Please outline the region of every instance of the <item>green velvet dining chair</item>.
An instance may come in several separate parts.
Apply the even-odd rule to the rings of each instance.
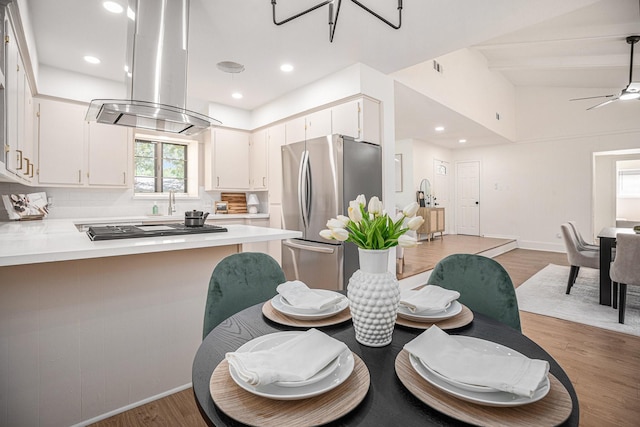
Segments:
[[[483,256],[470,254],[453,254],[443,259],[437,263],[428,280],[428,284],[438,285],[443,288],[459,291],[460,295],[458,301],[474,311],[489,316],[510,326],[521,332],[521,326],[518,305],[514,286],[510,277],[504,268],[497,262],[492,259]]]
[[[279,264],[270,255],[254,252],[244,252],[227,256],[217,264],[213,271],[210,279],[204,317],[203,334],[203,339],[208,335],[210,331],[228,317],[246,308],[261,302],[267,301],[277,294],[276,287],[287,280]]]

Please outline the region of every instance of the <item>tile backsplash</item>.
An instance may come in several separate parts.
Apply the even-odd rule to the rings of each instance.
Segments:
[[[154,202],[158,204],[160,216],[166,214],[168,207],[168,195],[156,196],[135,196],[132,189],[98,189],[42,187],[32,187],[11,183],[0,183],[0,195],[23,193],[45,192],[51,203],[48,219],[108,217],[151,215]],[[193,209],[211,212],[214,201],[220,200],[220,192],[205,192],[203,187],[199,187],[198,197],[184,197],[176,196],[176,214]],[[0,203],[0,221],[8,221],[8,215],[2,203]]]

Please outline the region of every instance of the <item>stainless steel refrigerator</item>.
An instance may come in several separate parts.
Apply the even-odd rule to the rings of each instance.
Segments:
[[[381,147],[372,143],[355,141],[350,137],[338,135],[322,137],[282,146],[283,188],[282,215],[284,229],[303,231],[303,238],[283,240],[282,245],[282,264],[287,280],[301,280],[312,288],[340,290],[345,288],[349,278],[358,267],[358,257],[357,246],[350,242],[343,243],[335,240],[327,240],[319,236],[319,232],[325,228],[328,220],[340,214],[346,215],[350,200],[354,200],[360,194],[364,194],[368,201],[373,195],[381,198],[382,186],[382,170]]]

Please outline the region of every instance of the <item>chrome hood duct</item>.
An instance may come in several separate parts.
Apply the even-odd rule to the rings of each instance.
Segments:
[[[96,99],[91,101],[86,117],[88,121],[147,129],[189,135],[195,135],[220,122],[205,115],[185,109],[186,101],[188,28],[189,10],[189,0],[129,0],[127,15],[129,20],[128,31],[127,60],[125,68],[129,99]]]

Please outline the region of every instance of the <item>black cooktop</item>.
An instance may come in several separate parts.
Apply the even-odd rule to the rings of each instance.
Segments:
[[[224,232],[229,231],[225,228],[220,226],[206,224],[198,227],[188,227],[181,223],[173,223],[171,224],[137,225],[118,225],[96,226],[89,227],[87,234],[92,241],[150,237],[163,236],[172,236],[179,235]]]

